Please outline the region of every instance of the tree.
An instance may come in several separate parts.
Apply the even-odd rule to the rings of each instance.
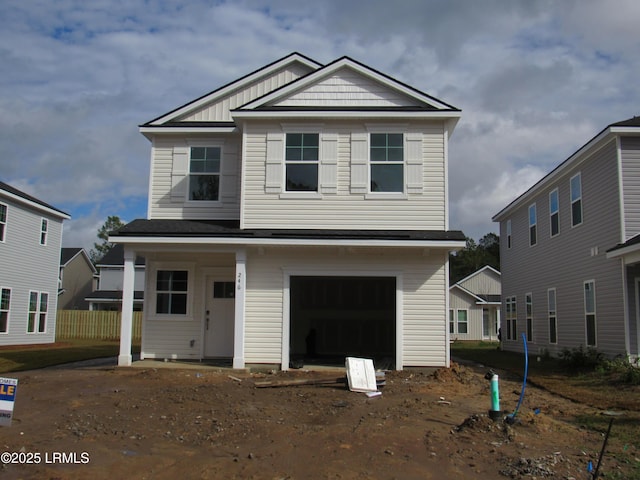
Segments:
[[[461,250],[450,255],[450,284],[453,284],[487,265],[499,271],[500,267],[499,244],[499,237],[494,233],[488,233],[480,239],[478,245],[472,238],[466,237],[466,246]]]
[[[95,264],[109,252],[114,245],[108,241],[109,233],[114,231],[124,226],[126,224],[117,216],[108,216],[108,218],[98,231],[97,236],[103,242],[99,243],[94,243],[94,248],[90,252],[90,258]]]

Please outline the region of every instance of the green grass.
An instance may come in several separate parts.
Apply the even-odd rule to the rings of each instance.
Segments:
[[[0,373],[20,371],[36,369],[78,361],[117,356],[119,352],[119,343],[115,341],[81,340],[69,340],[50,345],[25,346],[21,347],[0,347]],[[140,346],[133,345],[134,351],[139,352]]]

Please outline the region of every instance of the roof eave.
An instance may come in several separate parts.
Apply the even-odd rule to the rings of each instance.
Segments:
[[[393,119],[398,118],[425,119],[454,119],[457,121],[460,117],[462,113],[458,110],[413,111],[359,110],[355,109],[346,111],[342,110],[282,110],[274,111],[252,110],[233,110],[231,113],[234,118],[241,119],[263,119],[304,118],[389,118]]]

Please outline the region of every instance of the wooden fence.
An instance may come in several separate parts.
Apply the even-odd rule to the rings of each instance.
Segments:
[[[109,311],[62,310],[58,310],[56,324],[56,340],[75,339],[115,340],[120,339],[121,312]],[[133,319],[132,340],[135,342],[141,340],[142,312],[133,312]]]

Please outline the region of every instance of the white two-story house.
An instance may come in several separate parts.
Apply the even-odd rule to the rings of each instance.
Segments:
[[[396,367],[449,365],[448,296],[448,253],[465,245],[463,232],[448,230],[448,141],[460,116],[460,110],[345,56],[324,66],[296,52],[140,126],[140,131],[152,142],[148,219],[132,221],[110,236],[110,241],[125,244],[123,311],[120,365],[131,364],[130,334],[135,258],[140,255],[146,258],[145,302],[141,358],[199,359],[229,358],[237,369],[253,364],[271,364],[286,370],[294,360],[303,363],[340,358],[351,355],[390,360]]]
[[[493,220],[500,223],[500,240],[502,287],[502,345],[507,350],[520,351],[524,349],[523,334],[530,353],[558,355],[565,350],[592,348],[609,356],[621,356],[636,362],[640,351],[640,261],[638,246],[640,235],[640,118],[635,117],[606,127],[538,182],[494,216]]]
[[[42,344],[55,342],[56,315],[58,296],[62,231],[63,220],[71,218],[69,215],[54,207],[5,183],[0,182],[0,345]]]

